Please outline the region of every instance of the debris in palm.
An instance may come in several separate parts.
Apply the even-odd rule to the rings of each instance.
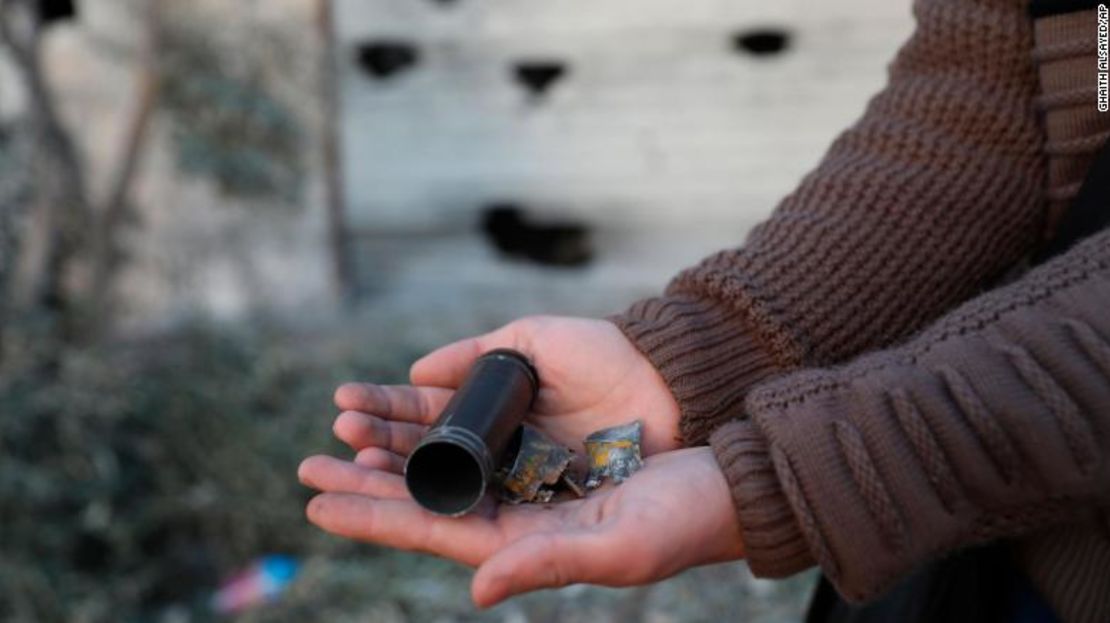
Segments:
[[[639,419],[631,423],[604,429],[595,432],[586,438],[585,444],[589,465],[589,469],[585,485],[588,490],[598,487],[608,478],[618,485],[642,467],[641,450],[642,423]]]
[[[534,427],[525,425],[520,428],[519,448],[509,465],[503,467],[501,473],[501,499],[511,503],[531,502],[540,503],[548,502],[563,488],[581,497],[585,492],[568,471],[574,457],[571,450],[555,442]]]

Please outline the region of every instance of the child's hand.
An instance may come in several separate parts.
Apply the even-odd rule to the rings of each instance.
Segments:
[[[552,438],[582,453],[582,439],[596,430],[640,419],[644,422],[643,453],[647,455],[680,448],[678,428],[679,409],[668,387],[653,366],[612,323],[599,320],[556,317],[532,317],[518,320],[491,333],[446,345],[416,362],[410,371],[412,386],[383,386],[353,382],[337,388],[335,402],[342,411],[334,425],[336,436],[360,453],[358,461],[365,465],[382,468],[401,464],[429,424],[434,421],[479,354],[498,348],[512,348],[528,356],[538,371],[541,386],[529,420]]]
[[[300,478],[306,485],[325,491],[310,502],[306,512],[311,522],[334,534],[391,547],[434,554],[478,567],[471,588],[473,601],[485,608],[514,595],[537,589],[585,582],[613,586],[625,586],[654,582],[696,565],[740,558],[744,553],[727,483],[709,448],[695,448],[659,454],[646,460],[645,467],[619,486],[606,485],[583,499],[546,505],[487,506],[480,512],[460,518],[439,517],[420,508],[408,495],[398,466],[376,469],[322,456],[309,458],[301,465]]]

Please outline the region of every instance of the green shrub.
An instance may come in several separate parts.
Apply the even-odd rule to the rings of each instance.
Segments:
[[[339,451],[330,437],[331,393],[335,383],[357,375],[396,380],[407,360],[361,366],[313,360],[298,344],[205,330],[191,330],[173,336],[125,344],[104,345],[63,353],[55,370],[9,364],[0,384],[0,514],[4,537],[0,541],[0,620],[146,620],[172,603],[201,613],[207,596],[221,578],[269,551],[303,555],[320,550],[323,537],[303,519],[303,504],[311,494],[295,481],[296,464],[309,452]]]

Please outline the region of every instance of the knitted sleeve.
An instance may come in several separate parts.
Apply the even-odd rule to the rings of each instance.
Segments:
[[[1012,284],[969,301],[902,346],[866,355],[838,368],[794,372],[753,389],[745,403],[750,419],[725,424],[712,434],[711,443],[733,491],[750,564],[758,575],[782,576],[817,562],[846,598],[860,601],[875,595],[914,566],[960,546],[1018,535],[1110,504],[1110,278],[1110,230],[1096,236]]]
[[[1044,215],[1041,197],[1045,165],[1040,152],[1041,135],[1032,103],[1037,83],[1031,58],[1032,30],[1022,0],[917,0],[913,6],[918,28],[891,65],[887,87],[871,100],[863,117],[835,141],[819,165],[737,249],[722,251],[676,277],[662,296],[637,303],[614,321],[663,374],[683,410],[682,429],[687,444],[702,443],[718,424],[735,416],[750,386],[787,369],[835,362],[909,335],[970,295],[1027,253],[1036,242]]]

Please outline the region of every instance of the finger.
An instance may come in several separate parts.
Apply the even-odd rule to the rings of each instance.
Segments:
[[[337,388],[334,397],[334,401],[338,408],[345,411],[359,411],[372,414],[385,419],[426,424],[432,423],[446,405],[453,392],[441,387],[419,387],[388,385],[379,385],[368,383],[345,383]]]
[[[410,369],[409,381],[416,385],[457,388],[462,382],[473,363],[484,351],[482,338],[468,338],[442,347],[416,361]]]
[[[402,456],[407,456],[426,431],[428,427],[418,424],[403,422],[390,422],[376,416],[354,411],[345,411],[338,416],[333,425],[333,431],[336,437],[357,451],[370,447],[378,447]]]
[[[486,559],[502,542],[498,529],[488,520],[473,515],[457,518],[436,516],[422,509],[410,500],[395,500],[377,499],[345,493],[324,493],[313,498],[307,506],[306,513],[311,522],[321,528],[336,535],[405,550],[431,553],[473,566]]]
[[[313,456],[304,460],[298,470],[298,476],[301,482],[307,486],[326,492],[343,493],[351,493],[387,499],[409,499],[409,493],[402,477],[398,474],[369,468],[328,456]]]
[[[356,455],[354,461],[357,464],[368,468],[387,471],[397,474],[403,473],[405,459],[402,456],[381,448],[375,447],[370,447],[360,450]]]
[[[484,353],[499,348],[512,348],[527,353],[526,343],[530,319],[522,319],[506,325],[492,332],[480,336],[464,339],[442,347],[425,356],[414,363],[410,369],[410,381],[415,385],[445,388],[456,388],[462,383],[475,360]]]
[[[621,563],[628,558],[629,551],[621,551],[618,538],[612,533],[585,530],[573,532],[549,532],[526,536],[497,552],[479,567],[472,581],[471,592],[475,604],[483,608],[489,607],[517,594],[544,588],[554,588],[576,583],[589,582],[614,586],[627,585]]]

